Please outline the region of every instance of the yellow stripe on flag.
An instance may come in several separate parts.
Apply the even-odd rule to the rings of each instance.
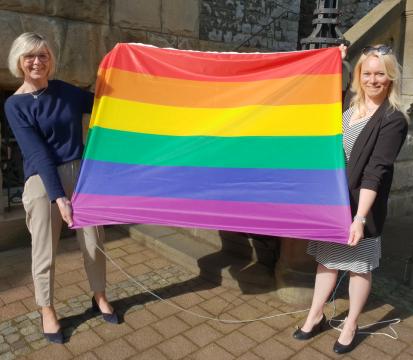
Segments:
[[[227,137],[248,136],[324,136],[341,134],[341,103],[314,105],[273,106],[257,105],[232,108],[197,108],[156,105],[105,97],[95,101],[93,117],[91,121],[91,126],[97,126],[110,129],[132,132],[163,135],[182,136],[223,136]]]

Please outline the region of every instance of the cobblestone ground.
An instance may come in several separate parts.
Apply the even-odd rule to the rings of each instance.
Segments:
[[[381,359],[413,360],[413,290],[403,286],[399,282],[380,274],[375,280],[372,296],[361,318],[361,324],[367,324],[400,316],[402,322],[395,326],[400,339],[394,340],[381,335],[360,336],[357,348],[347,356],[336,356],[331,349],[338,334],[331,328],[309,342],[299,342],[292,339],[291,335],[296,325],[301,323],[305,313],[277,317],[267,320],[241,324],[226,324],[197,317],[158,300],[129,280],[114,266],[108,262],[108,296],[123,320],[122,325],[110,325],[91,312],[90,293],[80,254],[75,240],[70,238],[62,241],[56,267],[55,290],[56,308],[63,327],[66,341],[64,345],[50,345],[43,338],[39,328],[39,314],[33,298],[33,289],[30,273],[30,249],[21,249],[0,253],[0,359],[103,359],[212,359],[216,360],[237,359],[245,360],[264,359]],[[127,238],[113,228],[108,231],[110,240],[105,245],[108,254],[135,279],[162,297],[187,310],[206,316],[227,319],[249,319],[298,310],[299,308],[281,302],[268,294],[245,295],[235,290],[212,284],[190,273],[182,267]],[[344,318],[349,301],[338,293],[336,314],[340,318]],[[390,332],[386,325],[376,325],[371,330],[378,332]],[[327,315],[333,316],[333,305],[327,306]]]

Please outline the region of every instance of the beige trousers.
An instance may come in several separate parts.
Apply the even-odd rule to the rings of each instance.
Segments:
[[[57,204],[50,202],[42,181],[39,175],[33,175],[26,181],[22,200],[26,213],[26,222],[32,238],[32,274],[34,283],[36,303],[40,306],[49,306],[53,304],[53,295],[56,251],[60,236],[62,224],[62,220]],[[96,243],[103,249],[104,232],[102,227],[88,227],[76,230],[77,238],[83,255],[85,268],[92,292],[104,291],[106,282],[106,263],[104,255],[95,247]],[[76,160],[59,166],[58,171],[63,187],[68,198],[72,195],[80,166],[80,161]]]

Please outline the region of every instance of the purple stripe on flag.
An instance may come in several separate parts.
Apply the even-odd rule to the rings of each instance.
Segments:
[[[73,196],[74,210],[74,228],[94,225],[124,223],[140,223],[188,227],[195,227],[271,235],[296,238],[322,240],[340,243],[346,243],[348,238],[347,230],[351,223],[351,215],[348,206],[315,205],[301,204],[280,204],[207,200],[180,199],[132,196],[134,197],[88,194],[78,193]]]
[[[88,175],[81,177],[75,190],[80,193],[125,196],[183,198],[187,199],[252,202],[302,204],[341,205],[348,204],[348,189],[344,169],[326,169],[320,170],[304,169],[277,169],[189,167],[155,166],[117,163],[92,160],[83,160],[82,171]]]

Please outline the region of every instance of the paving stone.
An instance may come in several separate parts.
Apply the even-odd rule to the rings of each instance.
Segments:
[[[287,328],[293,329],[294,325],[295,325],[297,320],[293,317],[288,315],[283,315],[275,317],[265,320],[266,324],[273,328],[277,331],[278,330],[283,330]],[[276,311],[273,313],[275,314],[278,312]],[[282,311],[281,314],[283,313]]]
[[[244,353],[257,344],[255,341],[244,335],[240,331],[236,331],[227,335],[219,340],[215,342],[219,345],[228,351],[237,356],[239,356]]]
[[[0,359],[3,360],[8,360],[15,359],[16,357],[12,352],[8,352],[0,355],[1,356]]]
[[[239,330],[241,332],[245,335],[253,339],[259,343],[260,343],[266,340],[272,336],[276,333],[274,329],[270,327],[263,322],[253,322],[242,326]]]
[[[189,293],[180,295],[173,298],[173,302],[186,309],[187,309],[200,303],[204,301],[204,299],[195,293],[191,292]]]
[[[211,344],[203,348],[197,352],[191,355],[191,359],[196,360],[230,360],[235,359],[235,357],[224,349],[214,343]]]
[[[398,360],[411,360],[412,358],[412,356],[410,354],[404,353],[402,354],[401,354],[395,358],[393,359]]]
[[[142,353],[135,355],[130,358],[130,360],[168,360],[168,358],[163,355],[160,351],[155,348],[152,348]]]
[[[277,354],[277,360],[281,360],[286,359],[290,357],[294,354],[294,351],[272,338],[252,349],[253,352],[259,356],[265,359],[274,359],[274,354]]]
[[[133,253],[135,254],[128,255],[124,257],[123,258],[124,261],[131,265],[134,265],[142,263],[148,259],[141,253]]]
[[[197,345],[197,346],[202,347],[208,344],[221,337],[223,335],[210,326],[206,324],[201,324],[185,332],[184,335],[190,340]]]
[[[54,293],[55,298],[59,300],[60,301],[64,301],[69,299],[80,295],[83,294],[83,290],[76,285],[70,285],[61,288],[55,289],[55,295]]]
[[[79,334],[75,335],[71,337],[69,342],[65,345],[73,355],[79,355],[92,349],[104,343],[103,341],[94,331],[90,330]]]
[[[169,316],[175,314],[180,311],[180,310],[172,306],[171,306],[164,302],[157,301],[152,303],[147,306],[147,309],[159,318],[164,318]]]
[[[145,265],[152,269],[160,269],[164,267],[169,264],[167,260],[162,258],[155,258],[145,261]]]
[[[363,343],[359,344],[352,352],[350,356],[356,359],[371,360],[378,360],[376,359],[385,360],[390,360],[391,356],[387,355],[383,352],[363,342]]]
[[[38,311],[35,311],[31,312],[25,315],[30,319],[32,320],[35,319],[36,319],[40,317],[40,313]]]
[[[9,323],[9,326],[5,328],[1,331],[2,335],[6,336],[12,334],[12,333],[16,333],[18,330],[18,328],[14,326]]]
[[[10,327],[11,325],[11,321],[5,321],[1,323],[0,324],[0,332],[1,332],[6,329]]]
[[[171,359],[174,360],[187,358],[189,354],[197,350],[198,348],[188,340],[181,335],[175,337],[161,343],[157,347],[166,355]]]
[[[88,353],[85,353],[81,355],[74,358],[74,359],[79,360],[99,360],[96,355],[91,352],[86,352]]]
[[[395,340],[383,335],[373,335],[368,337],[364,342],[376,348],[393,357],[401,353],[408,345],[400,341],[395,341]],[[380,332],[386,332],[387,334],[388,329],[381,329]]]
[[[143,274],[149,273],[151,272],[151,268],[144,264],[136,264],[138,265],[129,266],[126,270],[126,271],[130,276],[134,277],[139,276]],[[151,278],[150,281],[152,283],[154,279]]]
[[[192,313],[181,311],[175,315],[184,321],[191,326],[195,326],[196,325],[207,321],[208,320],[200,316],[210,316],[210,314],[205,311],[198,306],[195,306],[189,309],[186,309]]]
[[[15,350],[14,353],[17,357],[21,359],[22,356],[27,355],[31,352],[31,348],[29,346],[25,345],[20,348]]]
[[[274,308],[257,299],[258,298],[254,298],[248,301],[247,302],[247,303],[262,314],[267,314],[273,311],[274,309]]]
[[[87,279],[86,273],[84,271],[80,270],[74,270],[76,271],[72,271],[57,275],[55,279],[62,286],[66,286],[74,284],[83,280]]]
[[[137,244],[132,244],[130,245],[122,246],[122,249],[128,253],[131,254],[144,251],[146,249],[142,246]]]
[[[215,297],[203,302],[198,305],[207,311],[211,314],[215,315],[219,315],[225,312],[225,313],[232,309],[232,306],[230,302],[225,301],[225,300],[218,297]]]
[[[7,341],[10,345],[11,344],[18,341],[21,337],[22,336],[18,333],[15,333],[11,334],[7,336],[6,337],[6,343]]]
[[[23,336],[27,336],[34,333],[38,331],[38,327],[34,325],[29,325],[31,326],[24,327],[24,328],[20,330],[20,332]]]
[[[132,345],[140,352],[149,348],[157,344],[163,340],[163,336],[158,333],[150,326],[146,326],[141,329],[134,332],[126,336],[125,339]]]
[[[135,242],[133,239],[126,237],[125,237],[121,239],[108,242],[105,243],[105,251],[118,248],[121,247],[135,244]]]
[[[44,337],[43,336],[37,329],[38,332],[32,334],[25,337],[26,341],[30,343],[31,343],[40,339]]]
[[[107,248],[106,253],[110,258],[114,259],[128,255],[126,252],[119,248],[114,248],[112,249],[108,249]]]
[[[187,330],[189,327],[187,324],[175,316],[171,316],[171,317],[166,318],[151,325],[156,330],[163,336],[166,338],[169,338],[174,336],[182,332]]]
[[[251,352],[248,352],[244,354],[237,358],[237,360],[260,360],[261,358],[256,355],[255,354]]]
[[[326,360],[330,359],[330,358],[314,349],[313,349],[309,347],[305,347],[305,348],[295,355],[290,358],[292,360]]]
[[[109,284],[115,284],[119,282],[124,281],[126,277],[124,274],[117,270],[116,271],[108,272],[106,276],[107,282]],[[89,287],[88,282],[86,282],[86,286]]]
[[[27,314],[23,315],[13,319],[14,322],[19,323],[23,322],[23,321],[27,320],[27,315],[25,315]]]
[[[127,323],[135,329],[139,329],[146,326],[147,325],[152,323],[158,321],[158,318],[146,309],[142,309],[142,310],[132,312],[128,312],[125,316],[125,322]]]
[[[4,320],[8,320],[14,318],[18,316],[26,313],[27,311],[26,307],[19,301],[17,302],[11,303],[1,307],[0,310],[0,319]]]
[[[10,350],[10,345],[6,343],[2,343],[1,345],[0,343],[0,354],[3,353],[5,353]]]
[[[51,344],[41,349],[31,353],[28,356],[29,359],[35,360],[56,359],[63,360],[70,359],[73,357],[69,351],[63,346],[59,344]]]
[[[39,340],[35,341],[31,343],[32,348],[37,350],[38,349],[42,348],[48,345],[48,341],[42,336],[43,337]]]
[[[99,359],[106,360],[111,360],[115,359],[118,360],[122,360],[127,358],[135,354],[137,352],[129,345],[128,345],[126,341],[122,339],[117,339],[94,350]]]
[[[125,323],[120,324],[116,325],[108,323],[105,323],[101,325],[93,329],[95,330],[98,335],[106,341],[108,341],[113,340],[117,338],[122,337],[131,332],[132,332],[132,328]]]

